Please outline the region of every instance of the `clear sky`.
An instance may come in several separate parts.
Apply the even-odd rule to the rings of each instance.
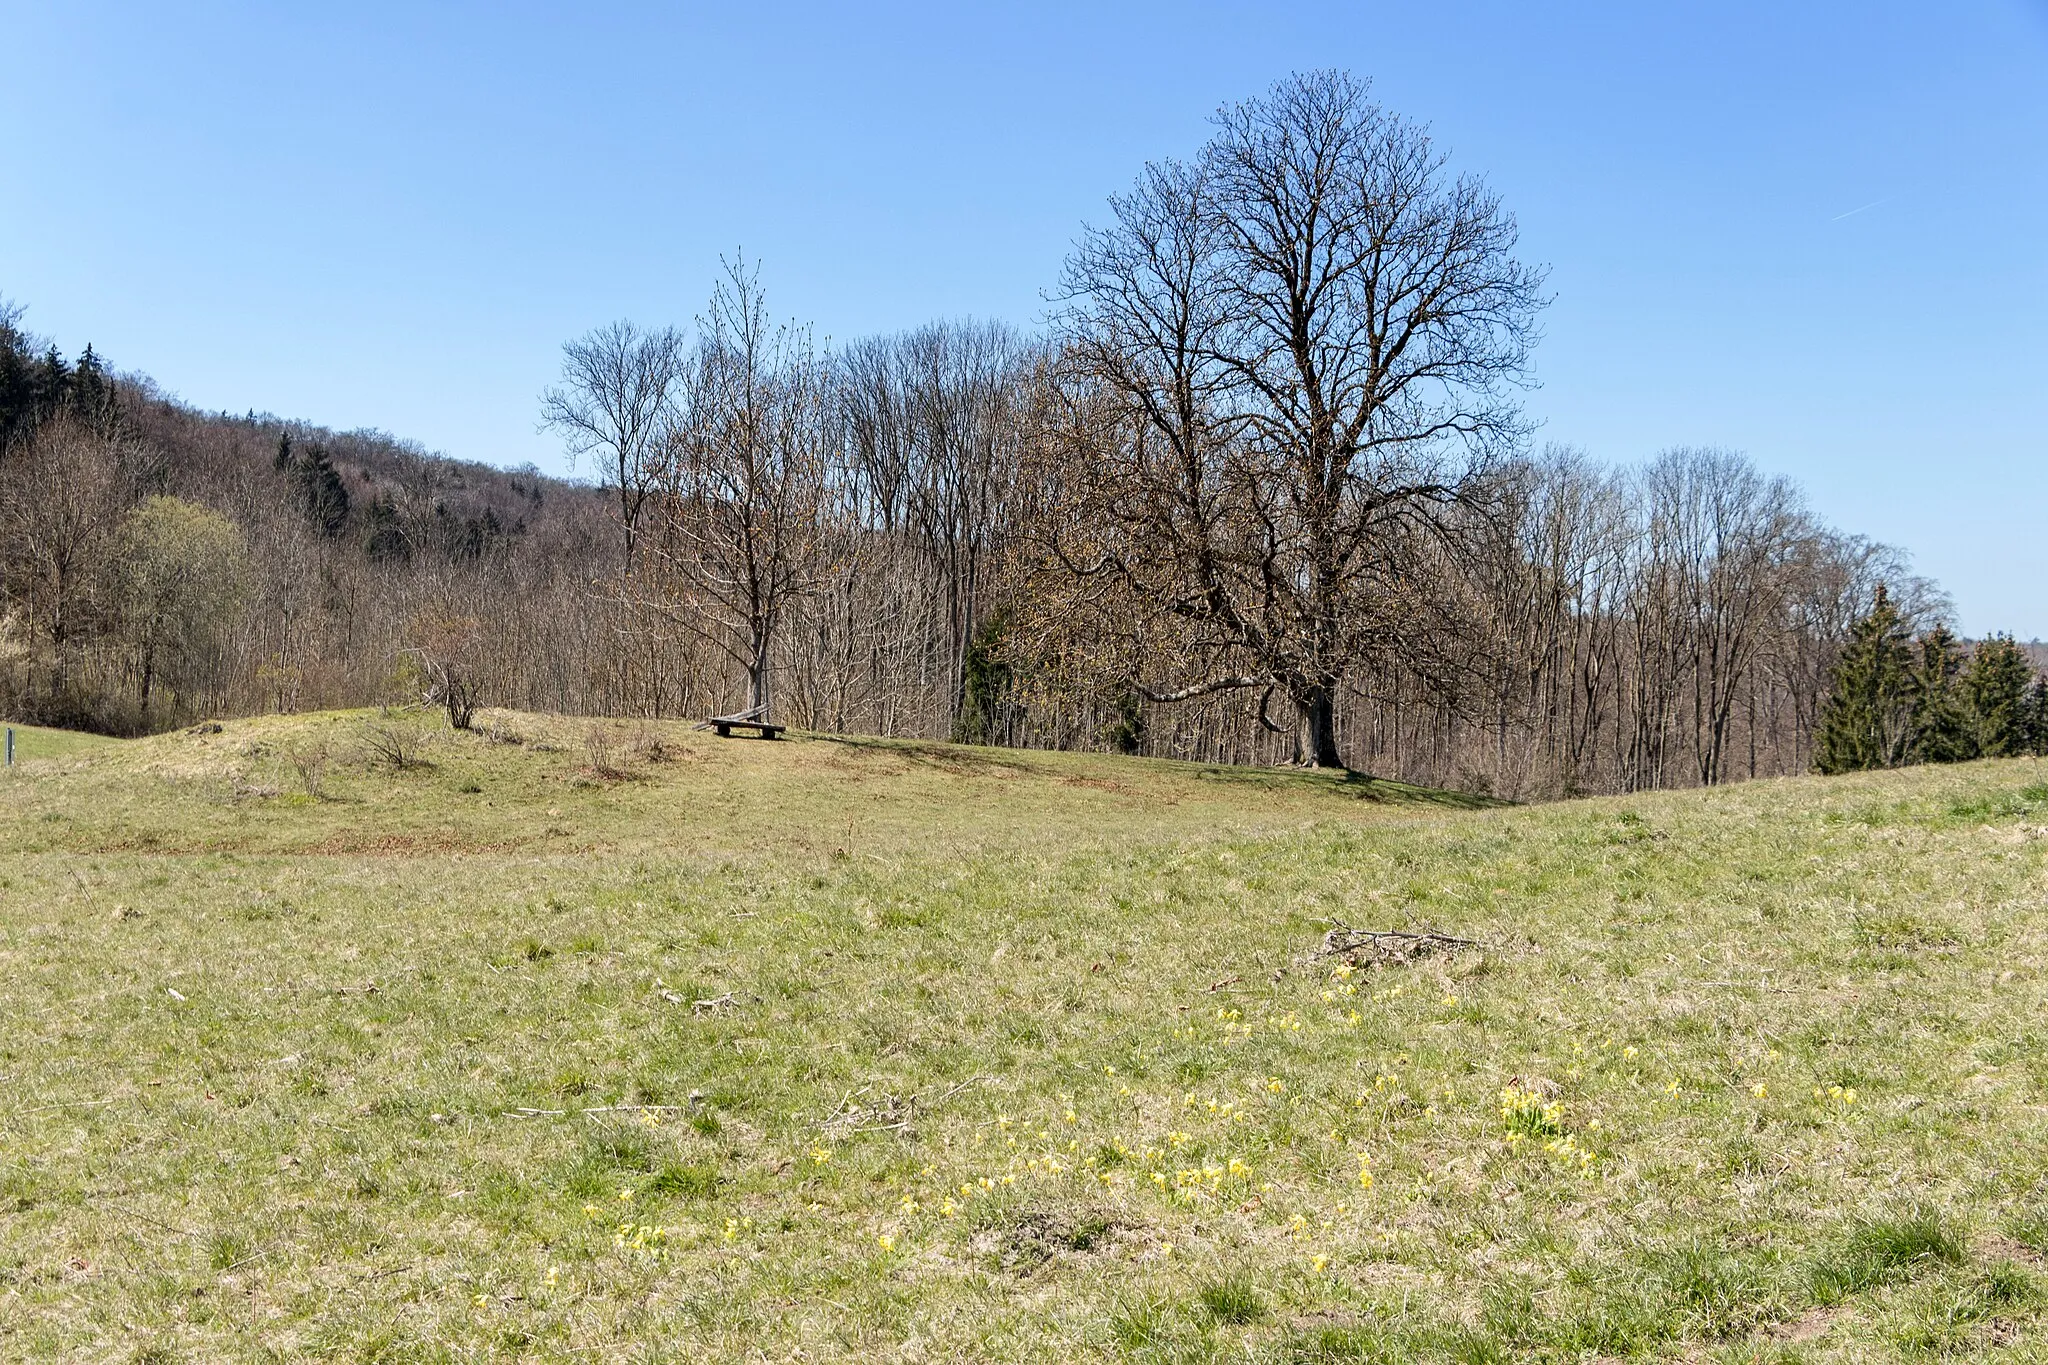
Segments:
[[[562,340],[612,318],[688,322],[703,305],[722,251],[759,257],[773,307],[839,339],[964,314],[1035,324],[1075,231],[1150,158],[1190,152],[1218,103],[1256,93],[1291,69],[1340,65],[1372,79],[1381,101],[1431,128],[1458,168],[1485,174],[1520,218],[1526,256],[1550,264],[1553,293],[1531,406],[1549,439],[1629,462],[1673,444],[1727,445],[1799,480],[1835,524],[1903,545],[1954,594],[1965,630],[2048,631],[2048,0],[1654,3],[834,5],[76,4],[0,0],[0,290],[71,354],[88,342],[197,405],[384,429],[460,457],[565,468],[535,414]]]

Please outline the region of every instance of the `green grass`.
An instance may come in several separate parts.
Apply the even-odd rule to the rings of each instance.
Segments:
[[[16,724],[6,726],[15,732],[15,759],[18,764],[26,764],[36,760],[69,758],[105,750],[121,743],[101,736],[72,731]]]
[[[37,756],[0,782],[0,1359],[186,1360],[748,1359],[1393,1361],[1962,1359],[2039,1350],[2048,1190],[2044,966],[2048,966],[2048,764],[2012,762],[1518,809],[1330,776],[873,741],[720,742],[675,726],[637,726],[493,713],[469,736],[406,713],[276,718]],[[1315,952],[1330,923],[1453,933],[1483,947],[1354,971]]]

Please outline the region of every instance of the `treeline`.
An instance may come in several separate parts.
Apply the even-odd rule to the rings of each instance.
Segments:
[[[2025,755],[2048,756],[2048,687],[2027,652],[2009,636],[1994,636],[1969,648],[1939,622],[1912,639],[1907,618],[1881,586],[1869,614],[1854,624],[1832,676],[1832,688],[1821,716],[1815,766],[1825,773]]]
[[[1518,405],[1544,280],[1514,257],[1514,221],[1480,182],[1451,174],[1422,132],[1376,106],[1349,76],[1315,72],[1218,114],[1215,135],[1193,160],[1152,165],[1075,249],[1045,334],[953,321],[828,349],[770,314],[754,271],[735,261],[690,329],[612,325],[570,343],[541,413],[577,458],[588,485],[446,461],[381,435],[195,412],[85,355],[70,365],[8,315],[0,331],[0,702],[11,714],[132,733],[215,713],[433,698],[461,723],[478,702],[601,715],[693,716],[763,709],[799,727],[997,744],[1105,748],[1218,762],[1343,764],[1413,781],[1522,796],[1647,789],[1841,766],[1841,735],[1880,732],[1884,761],[2007,751],[1971,677],[2011,654],[2038,700],[2032,667],[2007,641],[1967,652],[1941,629],[1947,603],[1896,551],[1821,524],[1790,485],[1729,452],[1682,448],[1618,469],[1558,446],[1532,452]],[[1841,690],[1875,617],[1923,659],[1883,678],[1928,676],[1927,641],[1945,639],[1953,705],[1878,685],[1866,720],[1844,718]]]

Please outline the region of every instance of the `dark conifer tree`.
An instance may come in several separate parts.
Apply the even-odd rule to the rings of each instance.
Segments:
[[[345,485],[323,447],[317,444],[297,448],[287,432],[281,434],[273,466],[289,476],[295,485],[301,507],[313,525],[328,537],[339,536],[347,525],[350,501]]]
[[[372,562],[404,562],[411,558],[411,546],[405,535],[393,502],[388,497],[373,497],[365,509],[364,551]]]
[[[103,435],[112,435],[120,420],[117,390],[103,363],[89,343],[72,370],[66,401],[67,408],[91,429]]]
[[[1911,650],[1899,615],[1886,590],[1880,585],[1871,613],[1856,623],[1834,671],[1832,689],[1822,709],[1814,763],[1819,772],[1835,773],[1899,765],[1907,759],[1912,730]]]
[[[71,390],[71,370],[56,347],[51,345],[36,366],[31,379],[34,409],[33,421],[38,425],[63,409]]]
[[[954,742],[986,745],[1003,743],[1003,712],[1009,704],[1014,672],[1003,651],[1006,622],[999,613],[985,621],[970,640],[964,664],[961,691],[951,736]]]
[[[2048,680],[2037,676],[2027,691],[2023,708],[2024,727],[2023,752],[2033,756],[2048,756]]]
[[[350,500],[346,488],[323,446],[313,445],[301,453],[299,474],[307,512],[314,525],[329,537],[338,536],[347,526]]]
[[[1979,755],[2004,758],[2026,752],[2028,741],[2027,693],[2035,678],[2032,666],[2010,635],[1994,635],[1977,646],[1961,679],[1960,689]]]
[[[1937,625],[1921,635],[1911,678],[1913,698],[1913,731],[1909,756],[1913,762],[1955,762],[1976,756],[1976,736],[1960,697],[1957,681],[1966,660],[1958,640],[1946,626]]]
[[[35,421],[36,387],[31,343],[16,324],[17,311],[0,302],[0,456],[32,430]]]

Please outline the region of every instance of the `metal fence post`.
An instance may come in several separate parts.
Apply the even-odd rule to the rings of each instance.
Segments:
[[[15,731],[11,725],[5,728],[5,766],[13,766],[14,762],[15,740]]]

